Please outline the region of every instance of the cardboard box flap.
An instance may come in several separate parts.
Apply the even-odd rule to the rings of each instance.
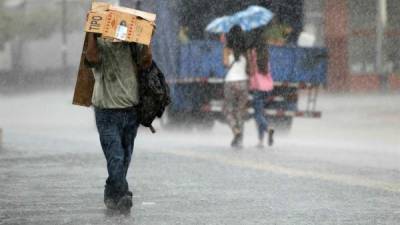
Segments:
[[[93,12],[106,11],[110,8],[111,4],[103,2],[93,2],[92,4],[91,11]]]
[[[138,10],[124,7],[110,5],[108,10],[117,11],[130,14],[144,19],[151,22],[155,22],[156,18],[156,14],[154,14]]]

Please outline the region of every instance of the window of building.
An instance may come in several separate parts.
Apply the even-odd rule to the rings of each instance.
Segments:
[[[348,2],[350,19],[349,24],[350,30],[348,54],[349,52],[349,62],[350,72],[355,75],[360,74],[371,74],[376,73],[377,42],[376,23],[378,2],[375,0],[350,0]],[[385,30],[385,35],[383,45],[383,66],[384,72],[389,73],[398,72],[400,69],[400,51],[397,46],[400,44],[400,5],[398,0],[387,0],[387,26]]]
[[[356,75],[373,74],[376,70],[376,41],[375,36],[354,36],[349,38],[348,47],[349,66],[351,74]]]
[[[384,46],[385,62],[384,68],[385,72],[390,73],[400,73],[400,50],[398,46],[400,46],[400,4],[398,0],[387,0],[387,21],[386,34],[384,42]]]
[[[400,26],[400,4],[399,0],[387,0],[387,15],[388,19],[387,24],[387,29],[397,29],[399,34]]]
[[[348,52],[350,72],[355,75],[366,74],[373,74],[376,70],[376,26],[377,6],[376,0],[351,0],[347,1],[349,13],[349,29]]]
[[[376,24],[377,8],[377,1],[375,0],[350,0],[346,2],[348,2],[349,16],[349,20],[350,30],[373,29],[375,29]]]

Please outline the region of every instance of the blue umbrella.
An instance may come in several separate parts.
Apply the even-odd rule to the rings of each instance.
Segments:
[[[258,6],[249,6],[246,10],[242,11],[236,13],[231,16],[225,16],[215,19],[206,27],[206,31],[214,33],[227,33],[234,25],[238,25],[245,31],[249,31],[267,24],[271,21],[273,17],[273,13],[269,10],[265,8]]]
[[[238,12],[231,16],[235,23],[239,25],[244,31],[249,31],[256,28],[266,25],[272,20],[274,14],[269,10],[263,7],[257,6],[251,6],[246,9],[246,10]]]
[[[235,23],[230,16],[225,16],[214,19],[211,23],[207,24],[206,31],[213,33],[227,33],[235,24]]]

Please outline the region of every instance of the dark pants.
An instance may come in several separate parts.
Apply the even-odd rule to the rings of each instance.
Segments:
[[[104,197],[113,199],[117,201],[128,192],[129,188],[126,178],[127,173],[130,163],[134,146],[134,142],[139,124],[138,123],[136,110],[134,108],[118,109],[105,109],[95,108],[96,125],[99,133],[101,145],[107,162],[108,177],[105,186]]]
[[[254,115],[258,129],[258,136],[259,140],[263,140],[265,132],[268,130],[268,121],[266,116],[265,115],[265,108],[267,97],[269,96],[269,92],[259,91],[255,91],[252,93],[253,97],[253,102],[252,102],[254,110],[255,110]]]

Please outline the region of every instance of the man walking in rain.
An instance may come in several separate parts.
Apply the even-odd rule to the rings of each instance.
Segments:
[[[126,178],[131,159],[136,135],[139,124],[138,122],[136,108],[139,102],[138,89],[138,75],[140,70],[148,68],[151,64],[152,58],[150,47],[138,44],[122,42],[116,42],[108,41],[92,33],[88,33],[88,45],[86,55],[86,61],[88,65],[94,68],[95,78],[95,83],[92,100],[95,112],[96,124],[100,139],[101,144],[107,163],[108,177],[106,181],[104,193],[104,203],[108,209],[120,210],[122,212],[129,212],[132,205],[132,193],[129,189]]]

